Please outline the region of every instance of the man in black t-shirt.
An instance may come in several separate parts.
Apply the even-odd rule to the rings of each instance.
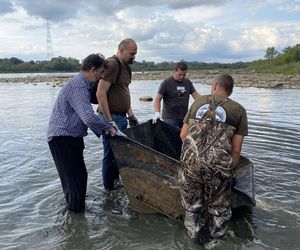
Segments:
[[[176,63],[172,77],[169,78],[163,81],[160,86],[157,94],[154,100],[154,109],[155,113],[153,119],[153,123],[156,123],[157,119],[161,118],[160,110],[161,108],[161,100],[163,99],[162,119],[166,122],[177,127],[181,128],[183,124],[183,120],[188,108],[190,94],[195,99],[200,96],[198,92],[195,89],[192,83],[189,79],[185,78],[187,70],[187,65],[183,62]]]

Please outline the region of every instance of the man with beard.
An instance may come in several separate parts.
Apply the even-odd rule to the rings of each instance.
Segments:
[[[183,124],[183,120],[188,108],[189,101],[189,97],[191,94],[194,100],[201,95],[197,92],[192,83],[186,76],[187,70],[187,64],[183,62],[179,62],[175,64],[174,72],[172,76],[162,82],[160,86],[157,94],[154,100],[154,109],[155,113],[153,119],[153,124],[156,123],[157,119],[160,119],[160,108],[162,98],[163,101],[162,119],[166,122],[177,127],[181,128]]]
[[[132,38],[123,39],[118,46],[118,51],[116,55],[106,60],[107,68],[103,76],[98,85],[97,94],[97,99],[99,104],[98,108],[100,121],[113,122],[120,130],[127,129],[127,118],[131,127],[138,125],[138,120],[134,115],[131,106],[130,94],[129,89],[129,85],[131,82],[131,69],[129,65],[133,63],[137,50],[136,42]],[[102,170],[103,184],[106,190],[114,190],[114,181],[119,179],[119,173],[115,158],[109,143],[109,134],[103,136],[104,157],[103,158]]]
[[[105,69],[104,57],[100,54],[91,54],[84,59],[81,68],[81,72],[65,84],[61,90],[56,100],[49,122],[47,137],[49,146],[60,178],[64,194],[70,211],[77,212],[83,212],[85,208],[85,199],[87,183],[87,172],[83,156],[84,144],[83,137],[87,135],[87,128],[89,128],[99,137],[104,131],[112,135],[119,134],[116,127],[112,124],[105,121],[100,121],[93,109],[90,103],[91,96],[90,91],[92,85],[99,81]]]

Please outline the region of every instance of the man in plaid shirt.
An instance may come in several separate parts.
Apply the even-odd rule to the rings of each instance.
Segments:
[[[104,56],[100,54],[91,54],[83,60],[80,73],[66,83],[60,92],[55,103],[49,122],[47,137],[49,146],[60,178],[64,194],[70,211],[77,212],[82,212],[85,208],[85,199],[87,183],[87,172],[83,156],[84,142],[83,137],[87,135],[87,129],[90,128],[98,138],[105,132],[114,135],[123,135],[114,125],[105,121],[101,121],[95,113],[90,102],[91,95],[90,90],[91,86],[100,80],[105,69]]]

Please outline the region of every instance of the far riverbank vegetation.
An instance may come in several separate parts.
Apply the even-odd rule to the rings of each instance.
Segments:
[[[183,60],[187,63],[189,70],[197,71],[198,70],[219,70],[226,69],[228,70],[233,69],[249,71],[261,73],[275,73],[289,75],[300,75],[300,44],[283,49],[282,52],[277,51],[275,47],[270,47],[266,49],[264,59],[257,60],[250,62],[220,63],[209,63],[193,61],[191,62]],[[44,73],[53,72],[76,72],[80,70],[80,61],[74,58],[67,58],[59,56],[60,57],[55,57],[48,61],[32,61],[26,62],[15,57],[0,59],[0,73],[27,73],[46,72]],[[135,62],[132,66],[132,70],[135,72],[162,71],[169,71],[174,69],[174,62],[164,62],[158,63],[143,61],[141,62]]]

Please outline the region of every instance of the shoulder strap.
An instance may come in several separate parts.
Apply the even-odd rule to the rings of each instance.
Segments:
[[[208,97],[207,95],[207,101],[209,105],[208,109],[205,114],[204,114],[200,120],[200,121],[205,120],[209,117],[209,120],[215,123],[216,110],[218,106],[221,106],[225,104],[228,100],[228,98],[226,98],[218,103],[215,103],[214,100],[210,94]]]
[[[122,67],[121,63],[119,59],[116,55],[114,55],[110,58],[116,59],[115,60],[118,64],[119,70],[118,75],[116,79],[117,83],[119,80],[121,75]]]
[[[119,68],[119,71],[118,76],[116,81],[118,82],[120,78],[122,70],[122,65],[119,59],[116,55],[115,55],[110,58],[114,58],[118,64]],[[125,66],[129,73],[130,75],[130,79],[132,76],[132,72],[130,67],[126,65],[127,66]]]
[[[94,104],[98,104],[98,101],[96,95],[98,84],[97,82],[96,84],[92,86],[90,90],[91,94],[91,98],[90,102]],[[115,59],[115,60],[118,64],[119,70],[118,75],[116,81],[118,82],[120,78],[122,70],[122,66],[120,61],[118,57],[115,55],[114,55],[111,57],[109,57]],[[132,72],[130,67],[126,65],[126,67],[130,74],[130,79],[132,76]],[[108,57],[107,59],[109,59]]]
[[[96,95],[98,84],[97,82],[96,84],[92,86],[90,90],[91,94],[91,97],[90,102],[94,104],[98,104],[98,101]],[[118,57],[114,55],[114,56],[107,58],[108,59],[112,58],[115,59],[115,60],[118,64],[119,70],[118,75],[116,81],[118,82],[120,77],[122,68],[121,63]]]

